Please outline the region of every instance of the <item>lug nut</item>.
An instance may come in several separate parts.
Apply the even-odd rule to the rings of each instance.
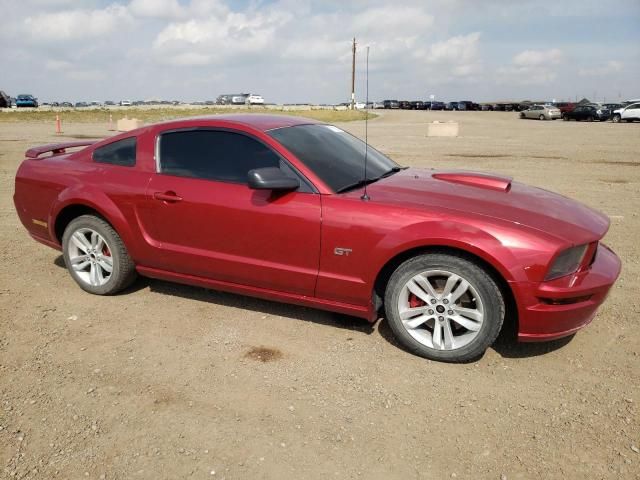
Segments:
[[[443,303],[446,304],[450,303],[449,302],[448,299],[443,299]]]
[[[428,312],[431,316],[432,315],[434,314],[434,310],[433,309],[429,309]]]
[[[442,322],[443,320],[444,322],[444,318],[443,316],[439,316],[438,319],[438,320]]]
[[[448,315],[452,315],[454,314],[453,310],[448,310]]]
[[[437,302],[436,299],[432,299],[430,300],[431,304],[435,304]]]

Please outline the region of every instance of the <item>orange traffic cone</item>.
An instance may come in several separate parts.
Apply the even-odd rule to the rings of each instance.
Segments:
[[[59,116],[60,115],[56,115],[56,129],[55,133],[57,134],[61,134],[62,133],[61,124],[61,120]]]

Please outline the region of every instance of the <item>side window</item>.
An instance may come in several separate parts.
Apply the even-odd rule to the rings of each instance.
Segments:
[[[136,137],[131,137],[122,140],[116,141],[95,149],[93,153],[93,160],[96,162],[128,167],[136,165]]]
[[[300,180],[299,192],[310,193],[314,191],[310,183],[299,175],[274,151],[262,143],[245,135],[227,131],[205,130],[193,130],[172,132],[161,134],[159,144],[159,173],[178,176],[246,184],[249,170],[274,166],[279,168],[287,175]]]
[[[238,183],[246,183],[249,170],[259,168],[280,166],[280,159],[278,155],[265,145],[245,135],[226,131],[199,130],[164,133],[160,136],[160,172],[166,174]]]

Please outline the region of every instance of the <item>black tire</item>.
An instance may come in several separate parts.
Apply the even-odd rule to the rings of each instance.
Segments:
[[[593,116],[589,116],[588,118],[587,116],[587,120],[588,122],[592,122],[594,121],[594,117]]]
[[[565,121],[569,121],[569,117],[568,114],[564,113],[563,115],[562,113],[562,120]]]
[[[619,114],[615,114],[612,118],[612,122],[615,123],[620,123],[621,119],[621,116]]]
[[[387,285],[385,296],[385,309],[387,321],[397,340],[409,351],[419,356],[433,360],[456,363],[472,361],[482,356],[488,347],[492,345],[501,330],[505,314],[505,303],[500,289],[490,274],[475,262],[459,255],[448,253],[430,253],[409,259],[399,266],[392,275]],[[484,318],[475,338],[462,347],[449,350],[439,350],[422,343],[409,334],[400,317],[398,305],[405,285],[416,275],[431,270],[441,270],[455,274],[470,283],[479,296],[483,306]],[[425,328],[431,328],[425,323]]]
[[[92,215],[82,215],[71,221],[65,229],[62,240],[63,254],[65,264],[72,277],[84,291],[98,295],[113,295],[131,285],[137,276],[134,263],[128,253],[123,241],[110,224],[103,219]],[[105,241],[108,253],[112,260],[112,271],[107,281],[102,285],[91,285],[81,278],[78,272],[71,267],[69,243],[73,234],[81,229],[89,229],[99,234]]]
[[[524,113],[520,113],[520,117],[521,119],[525,119],[525,115]]]
[[[539,118],[539,120],[544,121],[545,119],[544,115],[540,115]]]

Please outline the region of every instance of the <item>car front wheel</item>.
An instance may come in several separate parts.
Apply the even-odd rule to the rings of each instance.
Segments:
[[[135,266],[118,234],[104,219],[91,215],[83,215],[71,221],[65,230],[62,239],[63,253],[65,264],[72,277],[82,289],[90,293],[100,295],[113,295],[130,285],[136,278]]]
[[[434,253],[415,257],[400,265],[390,278],[385,295],[385,307],[387,320],[396,337],[405,348],[420,356],[434,360],[450,362],[465,362],[479,358],[496,339],[502,327],[505,311],[504,301],[501,292],[493,278],[478,264],[461,256],[447,253]]]
[[[540,119],[541,121],[545,120],[545,116],[544,115],[540,115],[539,117],[539,121]]]
[[[615,123],[619,123],[621,120],[621,116],[618,114],[617,114],[613,116],[612,121]]]

